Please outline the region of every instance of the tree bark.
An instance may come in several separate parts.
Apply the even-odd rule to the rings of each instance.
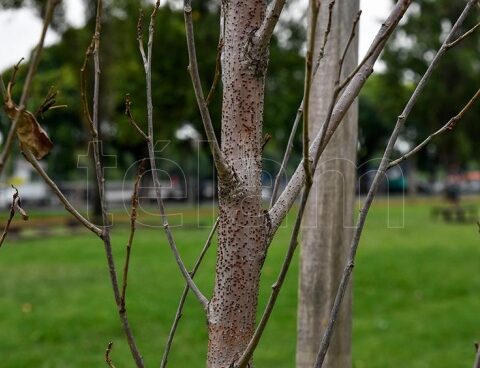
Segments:
[[[260,273],[265,254],[266,236],[266,218],[261,207],[261,177],[262,123],[265,75],[268,57],[266,52],[259,53],[251,44],[252,37],[264,18],[267,2],[263,0],[234,0],[222,2],[223,24],[222,74],[223,94],[221,148],[226,160],[234,172],[233,179],[219,178],[219,203],[220,219],[218,237],[219,242],[217,254],[216,277],[213,295],[208,310],[209,345],[207,362],[209,367],[227,368],[238,358],[245,348],[254,332]]]
[[[303,223],[300,267],[296,364],[297,368],[312,367],[315,362],[321,340],[328,320],[347,255],[353,228],[353,214],[355,187],[355,166],[357,143],[357,104],[354,103],[328,145],[318,164],[314,179],[314,183],[306,209]],[[310,100],[309,127],[312,136],[316,135],[326,118],[337,78],[339,62],[351,31],[353,21],[358,10],[358,0],[337,1],[333,10],[332,26],[324,57],[317,75],[312,84]],[[351,291],[348,290],[324,367],[341,368],[351,367]],[[318,50],[323,41],[328,15],[327,2],[322,2],[316,36],[315,49]],[[358,40],[356,36],[345,59],[343,70],[343,77],[356,67]]]

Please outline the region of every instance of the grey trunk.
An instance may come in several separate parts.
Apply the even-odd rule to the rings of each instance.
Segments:
[[[257,55],[247,46],[250,38],[259,26],[264,16],[266,5],[264,0],[223,1],[224,29],[224,44],[222,52],[222,73],[223,95],[221,149],[227,161],[234,171],[234,180],[219,179],[219,201],[220,219],[218,235],[219,240],[216,269],[216,277],[213,296],[209,305],[208,326],[209,334],[208,367],[227,368],[240,356],[254,332],[260,273],[264,257],[266,228],[264,215],[261,206],[261,168],[262,126],[265,74],[267,62],[267,54]]]
[[[313,367],[324,331],[327,324],[343,268],[347,259],[347,252],[352,234],[355,181],[355,166],[357,143],[357,104],[354,103],[328,145],[318,164],[315,174],[314,183],[304,216],[300,265],[296,368]],[[325,120],[334,88],[334,84],[338,71],[338,63],[351,31],[353,20],[358,10],[358,0],[337,1],[333,11],[332,27],[324,58],[317,75],[312,84],[309,122],[311,137],[316,134]],[[351,366],[351,291],[348,291],[335,330],[324,367],[346,368]],[[320,12],[315,45],[316,52],[322,43],[328,16],[327,2],[322,2]],[[347,75],[356,66],[358,41],[355,38],[345,60],[343,76]]]

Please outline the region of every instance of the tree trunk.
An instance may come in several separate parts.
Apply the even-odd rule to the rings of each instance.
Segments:
[[[354,103],[327,147],[318,164],[312,189],[305,213],[303,225],[303,240],[301,248],[299,291],[297,351],[296,368],[313,367],[321,340],[328,320],[342,272],[347,258],[347,253],[352,234],[354,198],[355,190],[355,164],[357,144],[357,105]],[[354,19],[358,10],[358,0],[338,1],[333,9],[332,27],[324,58],[311,89],[309,122],[311,137],[318,132],[326,117],[338,71],[339,60],[349,37]],[[351,366],[351,291],[347,292],[324,367],[342,368]],[[322,2],[317,30],[315,48],[317,52],[322,43],[328,16],[327,2]],[[358,39],[356,38],[351,45],[345,61],[343,76],[347,75],[356,66]]]
[[[208,367],[227,368],[237,359],[254,333],[260,271],[263,264],[266,240],[266,221],[261,206],[261,169],[262,123],[265,75],[267,63],[267,54],[257,55],[248,45],[253,34],[260,25],[265,13],[266,0],[236,0],[222,2],[224,19],[224,44],[222,52],[222,71],[223,97],[221,146],[225,158],[234,171],[234,180],[228,181],[219,177],[219,206],[220,216],[215,286],[208,312],[209,343],[208,352]]]

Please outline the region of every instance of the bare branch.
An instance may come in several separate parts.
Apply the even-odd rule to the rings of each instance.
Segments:
[[[274,31],[275,27],[277,24],[281,13],[287,0],[273,0],[269,6],[267,10],[266,15],[253,40],[254,44],[258,47],[259,50],[265,50],[268,46]]]
[[[316,74],[321,63],[325,55],[325,50],[330,34],[333,16],[333,8],[335,4],[336,0],[331,0],[328,6],[328,12],[327,25],[323,37],[322,45],[320,47],[316,62],[313,72],[312,79]],[[320,0],[317,0],[317,5],[316,15],[314,14],[316,19],[312,19],[312,21],[318,22],[318,13],[320,9]],[[317,26],[314,24],[315,30],[312,26],[312,31],[310,37],[315,38],[315,35]]]
[[[353,21],[351,30],[350,35],[345,45],[341,56],[338,63],[338,68],[336,80],[334,82],[334,89],[332,97],[327,112],[325,121],[320,130],[319,137],[320,147],[322,147],[326,138],[326,134],[328,130],[335,105],[337,101],[339,95],[343,88],[340,85],[340,80],[342,75],[344,64],[345,59],[356,33],[356,28],[360,19],[361,11],[359,11]],[[318,162],[323,151],[323,149],[318,151],[316,155],[313,159],[313,163],[315,167]]]
[[[125,114],[129,119],[129,121],[131,124],[137,131],[145,140],[148,140],[149,138],[143,131],[135,121],[131,112],[131,103],[130,94],[126,94],[125,101]]]
[[[303,128],[302,144],[303,156],[303,164],[307,185],[311,185],[312,181],[311,164],[309,157],[309,104],[311,87],[312,77],[312,71],[313,55],[315,47],[315,38],[318,20],[318,16],[320,8],[320,4],[315,0],[309,2],[311,17],[311,26],[309,27],[308,44],[305,61],[305,70],[304,93],[304,108],[302,128]],[[330,20],[326,34],[330,29]]]
[[[98,135],[98,133],[93,124],[93,121],[91,116],[90,111],[89,105],[87,99],[86,85],[87,67],[89,60],[94,50],[94,36],[92,36],[92,39],[85,53],[85,56],[83,64],[80,70],[80,93],[84,114],[86,118],[91,135],[96,139]]]
[[[33,80],[37,70],[43,48],[46,33],[52,19],[53,13],[56,6],[59,2],[59,0],[48,0],[46,7],[42,30],[39,42],[33,54],[32,58],[24,85],[17,112],[15,118],[14,118],[2,151],[0,155],[0,174],[2,173],[9,156],[14,138],[18,125],[21,116],[26,107],[29,98]]]
[[[350,35],[342,53],[342,55],[339,62],[339,66],[336,84],[340,84],[339,83],[343,69],[344,63],[346,56],[347,53],[350,48],[351,44],[354,39],[356,35],[356,31],[359,23],[362,12],[362,10],[359,10],[356,16],[353,21],[351,30]]]
[[[381,44],[383,40],[382,38],[378,38],[376,37],[370,46],[365,56],[353,71],[340,83],[338,89],[343,90],[353,78],[365,64],[372,56],[378,49],[378,48]],[[351,35],[352,35],[352,39],[356,35],[352,32]],[[354,26],[352,30],[353,32],[355,29],[356,23]],[[383,49],[384,45],[380,47]],[[381,26],[383,27],[386,24],[384,23],[385,24]],[[361,12],[360,10],[359,15],[359,17]],[[408,3],[407,8],[409,5]]]
[[[342,301],[348,286],[351,274],[353,270],[356,254],[361,236],[368,212],[378,189],[381,179],[387,170],[388,161],[400,131],[404,124],[410,112],[417,101],[427,82],[439,60],[447,50],[446,46],[451,39],[453,35],[459,28],[470,11],[477,2],[477,0],[470,0],[467,4],[464,10],[452,28],[449,34],[429,66],[406,105],[402,113],[399,117],[391,135],[378,170],[371,185],[359,217],[351,243],[349,256],[344,269],[327,326],[321,342],[315,365],[315,368],[321,368],[323,364],[331,339],[336,320],[339,312]]]
[[[480,95],[480,88],[458,114],[450,119],[446,124],[436,131],[430,135],[424,140],[410,151],[399,158],[393,161],[387,165],[387,170],[394,166],[395,166],[406,160],[413,155],[419,151],[429,143],[432,139],[446,131],[453,130],[457,123],[462,119],[465,114],[475,103],[479,99]]]
[[[143,42],[143,11],[141,8],[139,12],[139,17],[137,23],[137,40],[139,44],[139,48],[141,55],[144,67],[146,67],[147,62],[147,58]]]
[[[306,68],[304,90],[304,103],[303,126],[303,163],[307,186],[311,186],[313,180],[312,176],[311,161],[309,154],[309,109],[311,84],[313,80],[312,71],[313,56],[315,45],[315,38],[318,20],[318,16],[320,8],[320,2],[316,1],[311,1],[311,24],[309,38],[309,42],[306,59]],[[333,8],[336,0],[332,0],[328,6],[328,12],[329,10],[327,25],[324,34],[323,42],[320,49],[317,62],[315,69],[317,70],[324,56],[324,53],[331,29]]]
[[[221,56],[223,45],[223,40],[221,36],[217,47],[216,63],[214,77],[210,90],[208,94],[205,102],[207,106],[210,105],[211,101],[212,100],[217,86],[220,80],[221,72]]]
[[[151,15],[149,30],[149,36],[147,50],[147,63],[144,65],[146,82],[147,102],[148,134],[147,144],[148,148],[150,164],[157,203],[162,220],[164,229],[168,243],[171,249],[177,264],[185,280],[206,311],[208,304],[208,300],[201,292],[190,276],[180,255],[168,222],[168,218],[166,214],[161,192],[161,187],[156,166],[153,136],[153,108],[151,82],[151,70],[153,38],[155,27],[155,15],[160,4],[158,0]]]
[[[21,215],[23,220],[26,221],[28,220],[28,216],[24,209],[22,208],[20,196],[19,197],[18,189],[12,185],[12,187],[15,191],[15,192],[12,197],[12,202],[10,207],[10,211],[9,218],[8,218],[2,235],[0,239],[0,249],[8,233],[10,225],[16,212],[18,211]]]
[[[222,153],[216,137],[208,108],[207,103],[205,100],[201,84],[198,68],[194,38],[192,14],[191,0],[184,0],[184,14],[189,62],[188,68],[191,78],[197,102],[208,141],[213,157],[216,168],[220,177],[229,180],[231,179],[233,174]]]
[[[111,246],[109,217],[105,195],[105,180],[100,155],[100,142],[95,134],[99,132],[99,106],[100,68],[100,58],[99,54],[100,50],[101,23],[102,11],[102,0],[97,0],[97,6],[95,26],[95,31],[93,39],[94,49],[93,47],[94,75],[93,102],[92,128],[93,150],[93,154],[95,165],[95,170],[98,187],[103,226],[103,235],[102,237],[114,296],[122,326],[133,358],[137,367],[142,368],[144,367],[143,359],[137,347],[133,333],[130,327],[126,310],[122,306],[122,300],[118,280],[117,273]]]
[[[459,44],[460,43],[470,35],[476,31],[480,26],[480,23],[477,23],[476,25],[455,40],[447,44],[446,47],[447,50],[452,48]]]
[[[104,357],[105,357],[105,361],[109,368],[117,368],[113,365],[112,360],[110,355],[113,348],[113,342],[109,342],[106,349]]]
[[[20,64],[23,62],[24,58],[22,57],[14,66],[12,72],[7,88],[3,97],[5,103],[11,98],[13,86],[15,85],[16,81],[16,76],[20,68]],[[3,79],[2,82],[3,84]]]
[[[61,191],[56,184],[48,175],[44,170],[38,161],[28,149],[22,151],[25,158],[33,167],[51,189],[57,197],[62,203],[67,211],[71,213],[79,222],[96,235],[101,238],[103,237],[103,231],[88,220],[74,208],[74,207],[68,200]]]
[[[188,284],[186,284],[180,299],[174,319],[167,341],[160,366],[161,368],[165,368],[167,364],[168,360],[168,356],[170,351],[174,336],[180,320],[183,314],[183,309],[188,292],[190,288],[189,288]],[[219,219],[218,216],[209,234],[204,246],[201,251],[196,261],[190,274],[193,279],[210,245],[219,223]]]
[[[382,26],[376,36],[370,48],[374,50],[345,89],[335,105],[329,122],[331,127],[328,132],[324,133],[320,131],[310,145],[310,157],[319,157],[331,137],[361,89],[371,73],[373,72],[373,66],[380,54],[386,42],[410,4],[412,0],[399,0]],[[305,179],[305,175],[303,167],[303,161],[298,166],[293,176],[273,207],[270,209],[269,214],[272,224],[271,231],[271,236],[275,233],[300,192],[303,186]],[[325,133],[325,139],[321,138]]]
[[[136,228],[137,210],[139,202],[138,193],[140,181],[144,171],[145,166],[145,162],[143,159],[139,165],[137,177],[135,182],[131,200],[130,227],[130,233],[127,244],[126,249],[126,255],[124,267],[123,272],[123,276],[121,292],[121,308],[125,311],[126,305],[126,293],[128,277],[129,265],[132,246]]]
[[[271,197],[270,202],[269,208],[272,208],[276,200],[280,181],[281,175],[285,172],[287,164],[290,158],[293,147],[293,143],[299,123],[302,117],[303,111],[303,103],[304,103],[303,99],[297,111],[297,112],[290,134],[287,145],[281,165],[275,179]]]

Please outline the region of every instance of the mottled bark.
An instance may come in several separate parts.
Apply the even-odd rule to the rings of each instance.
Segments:
[[[255,31],[259,28],[264,17],[266,8],[266,0],[236,0],[223,2],[224,28],[224,44],[222,52],[222,73],[223,95],[221,150],[225,159],[234,171],[233,179],[219,177],[219,204],[220,216],[215,286],[208,312],[209,341],[208,362],[209,367],[227,368],[238,358],[245,348],[254,332],[260,272],[264,257],[266,240],[266,221],[261,206],[261,169],[262,123],[265,74],[267,63],[267,54],[258,50],[252,42]]]
[[[327,324],[348,251],[348,246],[352,237],[357,131],[357,107],[355,102],[347,113],[342,124],[333,136],[319,162],[315,174],[314,183],[304,217],[300,267],[297,354],[296,360],[298,368],[314,366],[321,339]],[[325,121],[337,78],[340,58],[351,31],[353,20],[358,10],[358,0],[338,1],[333,10],[332,27],[324,58],[312,86],[310,105],[309,123],[311,134],[315,135]],[[327,357],[326,367],[342,368],[351,366],[351,292],[348,292]],[[317,50],[322,41],[328,17],[327,2],[322,2],[316,37]],[[347,75],[356,67],[358,42],[355,38],[346,57],[343,75]]]

